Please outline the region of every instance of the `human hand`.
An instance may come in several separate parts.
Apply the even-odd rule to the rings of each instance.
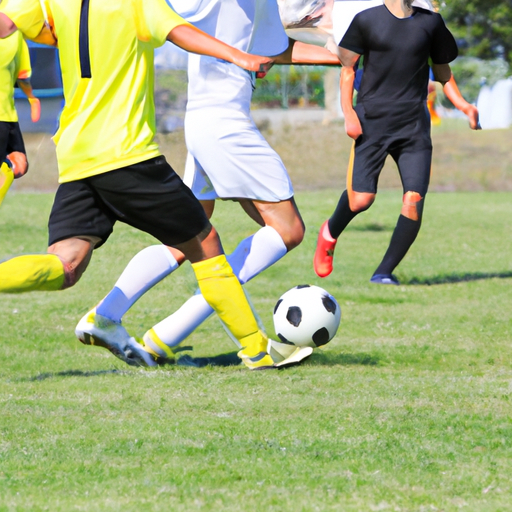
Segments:
[[[361,124],[356,112],[353,110],[345,115],[345,130],[348,136],[356,141],[363,133]]]
[[[480,130],[482,129],[479,121],[479,114],[478,110],[476,106],[470,104],[467,108],[464,113],[466,114],[469,120],[470,128],[473,130]]]
[[[8,154],[8,160],[10,161],[12,170],[13,171],[14,179],[17,179],[25,175],[28,169],[28,163],[27,158],[25,154],[21,152],[16,151]]]
[[[270,70],[274,63],[273,59],[268,57],[264,57],[257,55],[248,54],[244,52],[240,52],[233,60],[234,63],[246,70],[256,72],[257,78],[263,78],[268,71]]]
[[[34,123],[39,121],[41,112],[40,100],[38,98],[34,97],[29,97],[28,100],[30,104],[31,110],[31,119]]]

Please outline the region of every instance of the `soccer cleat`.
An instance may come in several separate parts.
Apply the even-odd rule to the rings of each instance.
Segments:
[[[302,347],[295,347],[295,350],[287,358],[280,362],[275,365],[279,369],[298,365],[312,354],[314,349],[308,346]]]
[[[174,351],[161,340],[153,329],[149,329],[144,335],[142,339],[136,339],[142,346],[144,351],[148,352],[152,357],[155,362],[159,365],[172,364],[176,363],[176,355]]]
[[[314,258],[314,270],[319,277],[326,277],[333,271],[333,260],[334,250],[337,242],[338,241],[331,236],[328,225],[328,221],[325,221],[320,229],[317,242]]]
[[[272,358],[267,352],[263,351],[253,356],[250,356],[244,353],[244,348],[237,353],[238,357],[242,360],[243,364],[251,370],[264,370],[277,369]]]
[[[390,274],[374,274],[370,280],[371,283],[377,284],[394,285],[398,285],[400,284],[398,280],[394,275]]]
[[[289,357],[295,352],[296,346],[292,344],[287,344],[277,341],[268,338],[267,351],[272,358],[276,365]]]
[[[86,314],[79,322],[76,327],[75,333],[80,342],[87,345],[93,345],[105,348],[117,357],[132,366],[156,366],[157,364],[152,355],[145,351],[143,347],[135,338],[131,337],[124,327],[119,323],[97,314],[95,308]]]

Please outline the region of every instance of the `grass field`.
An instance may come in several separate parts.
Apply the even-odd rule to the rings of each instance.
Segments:
[[[305,243],[246,286],[272,336],[272,308],[279,295],[295,284],[308,283],[324,286],[338,299],[344,315],[336,338],[301,366],[276,372],[252,373],[239,366],[212,366],[204,368],[173,366],[149,370],[130,368],[102,349],[82,345],[73,337],[75,322],[108,291],[132,254],[153,241],[128,227],[118,226],[108,244],[97,251],[88,270],[77,286],[64,292],[2,295],[0,346],[0,511],[9,511],[339,511],[512,511],[512,349],[511,238],[512,196],[511,192],[477,192],[431,193],[427,199],[423,231],[396,273],[404,285],[384,288],[368,282],[387,245],[400,208],[401,194],[399,190],[383,190],[372,209],[356,218],[339,241],[334,274],[323,281],[314,275],[311,263],[317,229],[335,205],[342,183],[323,190],[300,190],[296,197],[308,227]],[[19,192],[6,197],[0,214],[1,257],[45,250],[47,218],[53,195]],[[145,295],[125,318],[126,328],[138,335],[177,308],[196,288],[188,264]],[[186,340],[194,357],[232,356],[235,349],[214,317]],[[228,252],[255,227],[238,213],[235,203],[220,204],[214,218]],[[445,163],[445,175],[456,178],[470,162],[454,152],[454,160]]]

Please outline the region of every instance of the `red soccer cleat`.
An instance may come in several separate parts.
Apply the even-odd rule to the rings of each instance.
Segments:
[[[317,245],[314,257],[314,269],[317,275],[322,278],[327,276],[333,271],[333,260],[334,250],[337,242],[338,241],[331,236],[328,225],[328,221],[325,221],[320,229],[317,242]]]

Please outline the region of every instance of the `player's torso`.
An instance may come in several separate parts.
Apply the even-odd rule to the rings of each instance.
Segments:
[[[149,149],[154,153],[156,146],[153,141],[154,108],[153,101],[153,46],[143,43],[139,38],[141,29],[138,25],[137,6],[141,2],[130,0],[46,0],[50,21],[58,41],[65,99],[65,106],[60,119],[60,126],[55,138],[62,182],[78,179],[116,167],[116,159],[120,164],[131,155],[144,154]]]
[[[130,0],[109,0],[105,2],[98,0],[46,0],[50,20],[59,43],[59,53],[62,64],[64,87],[68,92],[74,91],[82,78],[94,78],[92,87],[108,82],[111,77],[130,61],[137,46],[137,32],[133,4]]]
[[[397,18],[384,6],[372,8],[361,13],[357,16],[364,39],[364,71],[358,101],[386,102],[391,101],[423,101],[426,97],[429,67],[428,62],[434,31],[433,18],[436,14],[421,10],[416,10],[413,16],[406,18]]]
[[[171,0],[174,9],[188,21],[205,32],[236,48],[249,53],[272,56],[283,52],[287,48],[288,40],[280,21],[276,0],[185,0]],[[189,94],[188,109],[234,105],[248,107],[252,91],[253,78],[250,73],[232,64],[210,57],[190,54],[189,59]]]

